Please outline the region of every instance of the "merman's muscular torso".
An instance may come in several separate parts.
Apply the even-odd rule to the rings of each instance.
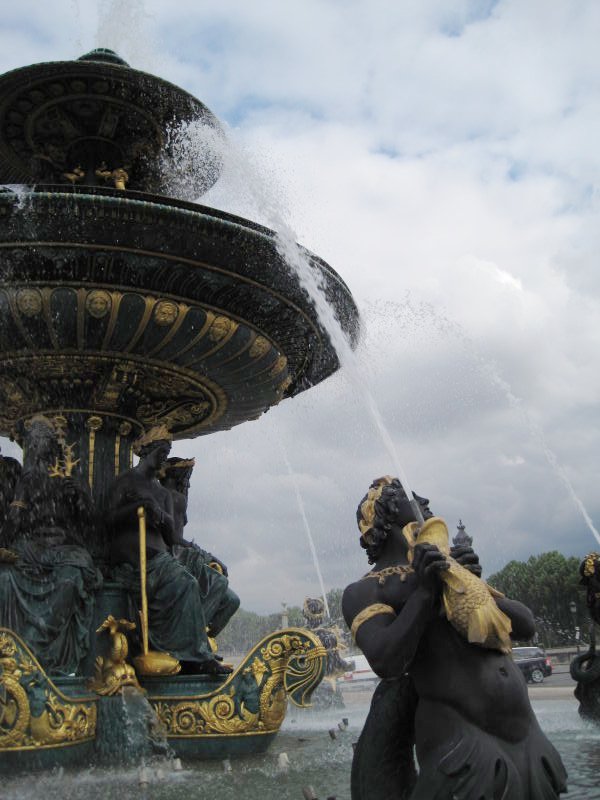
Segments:
[[[529,703],[526,685],[522,675],[511,656],[467,642],[448,621],[440,609],[441,603],[437,601],[421,637],[414,657],[407,669],[421,698],[450,705],[479,727],[508,740],[516,740],[524,735],[533,713]],[[363,579],[362,583],[371,583],[369,601],[390,605],[398,614],[417,586],[417,577],[410,572],[403,582],[399,575],[390,575],[381,586],[376,579]],[[499,601],[511,617],[514,627],[518,627],[522,616],[527,614],[527,609],[514,601]],[[500,716],[497,712],[498,708],[504,709]]]

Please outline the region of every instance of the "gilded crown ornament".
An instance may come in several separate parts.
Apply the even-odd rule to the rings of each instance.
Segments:
[[[195,465],[195,457],[190,459],[182,459],[174,462],[170,462],[164,467],[164,471],[167,472],[174,469],[178,469],[193,468]]]
[[[167,426],[163,424],[152,427],[142,434],[133,444],[133,449],[135,454],[138,456],[143,448],[157,441],[164,441],[171,442],[174,437]]]
[[[362,537],[372,528],[376,513],[375,504],[381,497],[384,487],[392,483],[392,476],[386,475],[373,482],[375,485],[370,488],[367,495],[367,499],[361,504],[361,518],[358,524]]]

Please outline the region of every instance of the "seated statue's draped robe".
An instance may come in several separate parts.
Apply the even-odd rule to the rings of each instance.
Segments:
[[[207,625],[200,587],[195,577],[168,552],[159,552],[148,559],[146,572],[149,626],[149,640],[151,649],[161,652],[167,652],[180,661],[203,662],[212,658],[206,631]],[[113,566],[113,578],[127,589],[130,601],[130,618],[135,619],[141,606],[140,575],[138,566],[125,562]]]
[[[15,495],[21,504],[7,525],[12,523],[11,540],[6,542],[19,557],[15,564],[0,563],[0,627],[8,627],[23,638],[45,670],[53,674],[74,674],[89,650],[89,639],[94,607],[94,593],[101,584],[101,575],[95,567],[89,552],[82,543],[91,525],[91,500],[76,482],[47,477],[43,464],[40,469],[24,472],[16,488]]]

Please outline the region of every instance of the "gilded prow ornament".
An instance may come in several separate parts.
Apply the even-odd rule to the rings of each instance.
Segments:
[[[96,701],[91,697],[76,698],[63,694],[47,675],[24,642],[11,630],[0,628],[0,757],[12,751],[54,748],[77,745],[92,741],[96,735]]]
[[[222,684],[213,690],[194,697],[190,696],[163,695],[153,687],[148,694],[148,699],[165,729],[170,745],[175,745],[178,739],[201,741],[203,736],[226,737],[242,734],[275,735],[284,720],[288,699],[297,707],[309,707],[312,693],[324,677],[326,669],[327,653],[319,639],[313,632],[298,628],[287,628],[268,635],[251,650],[232,675]]]

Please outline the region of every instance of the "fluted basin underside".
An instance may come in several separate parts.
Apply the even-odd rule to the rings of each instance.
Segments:
[[[323,380],[339,366],[336,355],[318,320],[312,302],[276,249],[273,232],[225,213],[157,196],[87,188],[41,187],[20,192],[4,191],[0,196],[0,434],[15,435],[23,421],[34,413],[99,414],[131,427],[131,435],[153,424],[167,424],[177,439],[225,429],[258,416],[271,406]],[[336,273],[322,261],[310,255],[313,269],[318,270],[327,296],[351,338],[356,336],[358,315],[348,289]]]

